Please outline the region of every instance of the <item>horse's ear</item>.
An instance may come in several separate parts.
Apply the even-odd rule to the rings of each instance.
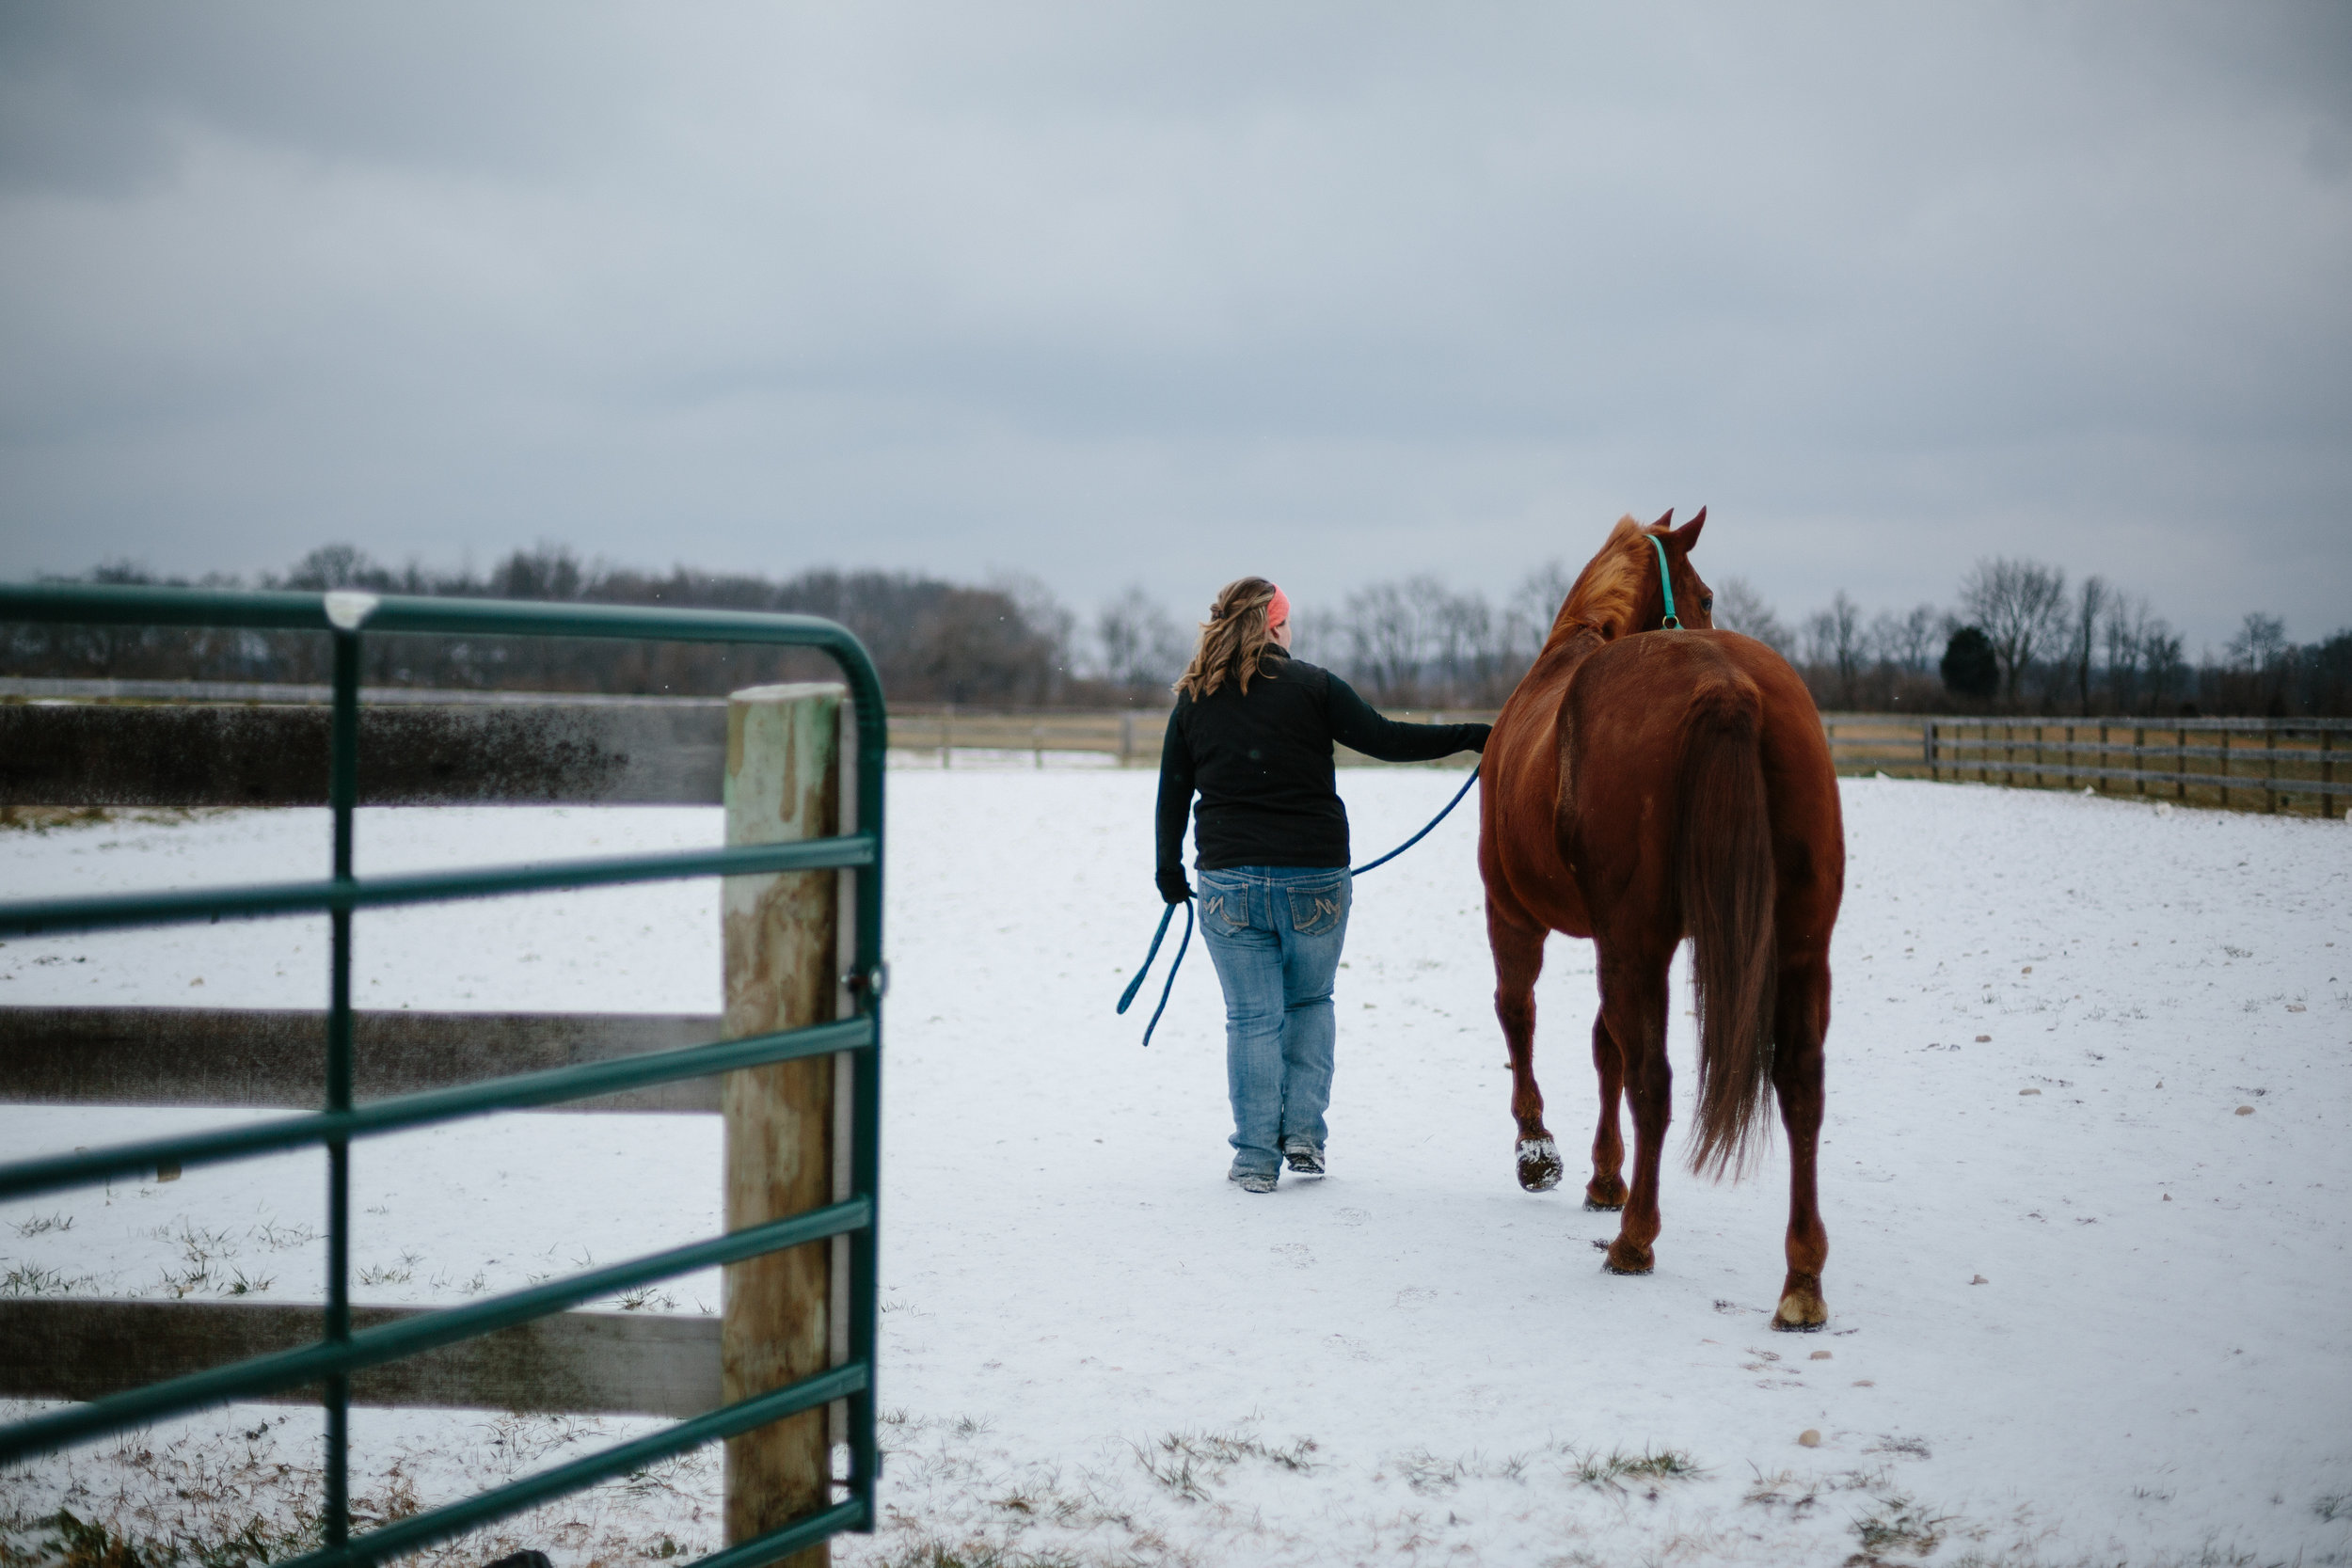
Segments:
[[[1674,536],[1687,556],[1696,546],[1707,516],[1707,508],[1703,506],[1691,521],[1678,530],[1674,531]]]
[[[1650,526],[1655,530],[1664,530],[1670,527],[1674,513],[1670,507],[1664,515]]]

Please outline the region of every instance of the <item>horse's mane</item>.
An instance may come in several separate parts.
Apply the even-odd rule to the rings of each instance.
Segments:
[[[1604,545],[1578,577],[1554,622],[1554,632],[1570,624],[1586,624],[1597,627],[1610,639],[1628,632],[1642,603],[1651,570],[1650,551],[1643,546],[1650,532],[1629,515],[1619,518]]]

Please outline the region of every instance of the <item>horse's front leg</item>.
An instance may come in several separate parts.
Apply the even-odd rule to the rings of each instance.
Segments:
[[[1818,1205],[1817,1154],[1824,1106],[1823,1048],[1829,1012],[1830,982],[1826,963],[1817,962],[1783,968],[1778,977],[1772,1073],[1784,1126],[1789,1140],[1790,1203],[1786,1243],[1787,1275],[1772,1327],[1784,1331],[1812,1332],[1825,1326],[1829,1313],[1820,1287],[1829,1249]]]
[[[1609,1030],[1605,1009],[1596,1015],[1591,1044],[1598,1084],[1599,1114],[1592,1149],[1592,1177],[1587,1186],[1585,1207],[1593,1211],[1618,1211],[1626,1204],[1627,1188],[1622,1177],[1624,1147],[1620,1131],[1619,1109],[1624,1079],[1624,1058]]]
[[[1660,1193],[1661,1164],[1671,1116],[1671,1072],[1666,1051],[1667,955],[1637,954],[1628,957],[1613,956],[1604,948],[1599,965],[1604,1020],[1623,1062],[1623,1091],[1635,1124],[1634,1174],[1622,1213],[1619,1235],[1607,1249],[1607,1266],[1617,1274],[1646,1274],[1655,1266],[1652,1245],[1661,1229]]]
[[[1547,1191],[1558,1185],[1564,1171],[1557,1147],[1543,1119],[1543,1099],[1533,1069],[1535,1010],[1534,989],[1541,971],[1546,930],[1540,927],[1531,930],[1503,916],[1489,898],[1487,912],[1489,940],[1497,978],[1495,1007],[1506,1042],[1513,1085],[1512,1112],[1518,1126],[1517,1172],[1520,1186],[1531,1192]]]

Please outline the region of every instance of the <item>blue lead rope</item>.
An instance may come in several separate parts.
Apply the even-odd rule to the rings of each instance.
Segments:
[[[1413,847],[1439,825],[1463,800],[1479,778],[1480,768],[1475,767],[1455,795],[1430,822],[1393,850],[1350,871],[1351,879],[1375,869]],[[1125,1014],[1140,990],[1163,942],[1177,905],[1170,903],[1164,911],[1138,973],[1123,990],[1116,1009],[1120,1016]],[[1191,899],[1182,900],[1186,915],[1186,927],[1177,953],[1166,976],[1162,995],[1146,1029],[1142,1043],[1146,1048],[1166,1007],[1195,927]]]
[[[1169,903],[1164,911],[1143,964],[1120,998],[1116,1011],[1122,1016],[1126,1012],[1143,984],[1159,949],[1177,906]],[[1186,927],[1177,954],[1167,975],[1162,995],[1145,1031],[1143,1045],[1147,1047],[1168,1003],[1175,978],[1188,946],[1194,925],[1192,899],[1181,900],[1186,915]]]

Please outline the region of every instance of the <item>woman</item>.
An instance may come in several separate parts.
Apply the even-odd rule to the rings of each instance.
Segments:
[[[1484,748],[1489,725],[1406,725],[1381,718],[1340,677],[1292,656],[1288,597],[1268,579],[1248,576],[1220,591],[1177,692],[1163,748],[1157,811],[1157,886],[1169,904],[1194,896],[1181,865],[1184,830],[1196,790],[1200,798],[1195,829],[1201,930],[1222,985],[1228,1012],[1228,1076],[1233,1118],[1232,1180],[1252,1194],[1274,1191],[1283,1161],[1296,1173],[1319,1175],[1325,1171],[1326,1114],[1334,1065],[1335,1023],[1331,993],[1351,901],[1348,818],[1334,787],[1333,742],[1386,761],[1421,761]]]

